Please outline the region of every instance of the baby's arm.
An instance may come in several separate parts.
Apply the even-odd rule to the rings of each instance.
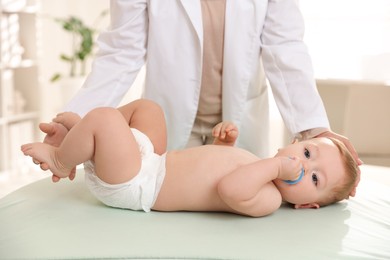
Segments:
[[[238,130],[235,124],[231,122],[227,121],[225,121],[218,124],[213,128],[212,133],[215,139],[214,140],[213,144],[215,145],[219,145],[234,146],[235,143],[238,136]]]
[[[218,192],[223,201],[234,210],[242,214],[257,217],[264,216],[270,214],[278,209],[282,202],[282,197],[279,191],[273,183],[272,180],[279,178],[284,179],[293,179],[300,170],[301,164],[299,160],[292,160],[286,157],[275,157],[256,161],[256,162],[247,165],[244,165],[222,178],[218,185]]]

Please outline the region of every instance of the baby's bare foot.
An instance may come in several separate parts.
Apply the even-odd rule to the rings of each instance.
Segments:
[[[56,153],[57,148],[47,144],[38,142],[36,143],[32,143],[26,144],[21,146],[21,149],[24,155],[32,157],[34,161],[41,163],[45,163],[53,174],[61,178],[65,178],[69,176],[71,172],[72,168],[69,169],[62,164],[57,158]]]

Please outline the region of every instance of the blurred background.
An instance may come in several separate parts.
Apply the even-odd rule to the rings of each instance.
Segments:
[[[42,173],[31,173],[39,169],[20,153],[19,148],[21,144],[35,140],[42,140],[43,136],[37,130],[37,123],[41,121],[50,121],[82,83],[89,70],[96,48],[93,44],[99,32],[109,26],[109,0],[1,0],[1,43],[0,104],[0,189],[6,191],[35,179],[50,176]],[[299,0],[306,23],[305,41],[312,57],[318,89],[324,101],[333,130],[350,138],[365,163],[390,167],[390,0]],[[290,140],[271,95],[271,156],[280,147]],[[79,50],[80,30],[87,41],[91,37],[88,47],[82,50],[85,54],[85,61],[71,62],[72,53]],[[144,74],[140,75],[123,103],[138,97],[142,90],[142,78]]]

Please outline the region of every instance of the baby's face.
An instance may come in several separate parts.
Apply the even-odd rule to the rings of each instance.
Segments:
[[[345,173],[340,153],[336,145],[330,140],[326,138],[316,138],[314,139],[308,140],[292,144],[284,148],[278,150],[277,156],[297,157],[301,160],[305,173],[302,180],[296,184],[291,185],[286,183],[279,179],[274,181],[282,195],[284,200],[293,204],[299,205],[303,205],[319,201],[323,198],[328,197],[334,187],[335,187],[343,181]]]

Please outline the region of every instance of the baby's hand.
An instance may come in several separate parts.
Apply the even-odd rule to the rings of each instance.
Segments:
[[[214,144],[219,145],[225,145],[234,146],[236,140],[238,136],[238,130],[235,124],[231,122],[227,121],[226,122],[222,122],[216,125],[213,129],[212,134],[214,137]]]
[[[298,179],[300,177],[302,169],[302,164],[299,158],[295,157],[280,157],[281,162],[279,170],[278,178],[284,180],[289,180],[293,181]]]

